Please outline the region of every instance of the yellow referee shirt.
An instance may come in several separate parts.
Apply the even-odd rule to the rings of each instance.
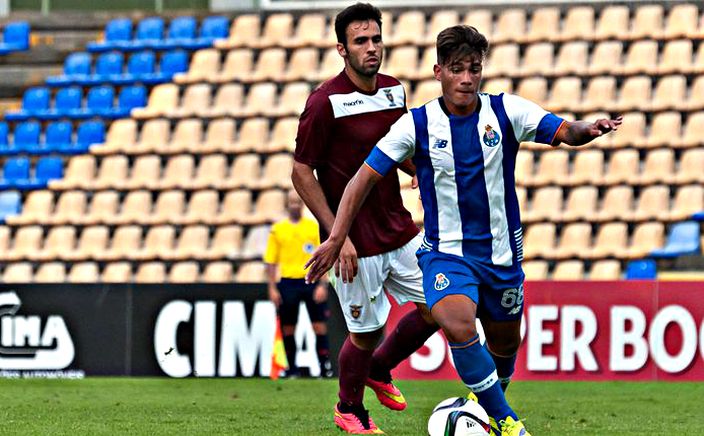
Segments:
[[[279,265],[281,278],[298,279],[304,278],[306,274],[304,266],[311,256],[314,250],[320,243],[318,222],[312,219],[303,217],[296,223],[292,223],[288,218],[280,221],[273,225],[270,233],[266,250],[263,259],[266,263]]]

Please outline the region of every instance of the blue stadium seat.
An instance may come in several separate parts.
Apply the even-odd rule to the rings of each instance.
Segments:
[[[13,149],[7,154],[13,154],[25,152],[30,153],[34,150],[38,150],[41,146],[40,142],[41,126],[38,121],[29,121],[18,124],[15,128],[14,133]]]
[[[109,116],[113,109],[114,97],[114,87],[107,85],[103,85],[101,86],[93,87],[88,92],[86,100],[86,107],[73,111],[70,114],[71,118],[85,119],[85,118]]]
[[[6,191],[4,192],[0,192],[0,223],[4,224],[7,217],[17,215],[21,213],[22,203],[22,199],[20,193],[17,191]]]
[[[86,52],[79,52],[75,53],[71,53],[64,61],[64,71],[62,75],[56,76],[51,76],[46,79],[47,86],[64,86],[73,84],[80,80],[85,80],[90,76],[92,59],[90,54]]]
[[[701,250],[700,231],[700,223],[693,221],[686,221],[674,224],[673,223],[664,248],[655,250],[650,253],[650,257],[659,258],[673,258],[684,255],[695,254],[699,254]]]
[[[22,21],[17,22],[12,22],[7,24],[3,32],[3,41],[0,45],[0,55],[18,51],[24,51],[29,49],[30,43],[30,26],[28,22]]]
[[[61,88],[57,91],[54,102],[54,107],[38,114],[38,119],[55,120],[64,117],[70,116],[71,112],[80,108],[81,106],[83,96],[81,87],[72,86]]]
[[[77,129],[77,137],[76,142],[72,144],[68,144],[64,147],[59,148],[59,152],[63,154],[80,154],[88,152],[90,145],[92,144],[105,142],[105,125],[102,121],[96,120],[82,122]]]
[[[15,111],[8,111],[5,115],[5,119],[9,121],[22,121],[34,116],[43,111],[46,111],[49,107],[50,95],[49,88],[43,87],[33,87],[26,90],[23,96],[22,105],[22,109]]]
[[[112,83],[120,85],[130,84],[141,81],[141,77],[154,74],[156,61],[154,52],[149,50],[133,53],[128,60],[127,71],[128,72],[113,80]]]
[[[183,17],[177,17],[171,20],[166,39],[152,46],[156,50],[165,50],[184,47],[182,46],[196,39],[197,22],[195,18],[191,16],[187,16]]]
[[[152,48],[163,40],[164,26],[164,20],[160,17],[150,17],[142,20],[138,23],[134,39],[132,40],[118,43],[119,49],[127,51],[134,51]]]
[[[171,81],[174,74],[187,71],[189,64],[188,54],[183,50],[173,50],[162,54],[160,61],[159,72],[152,74],[143,75],[140,80],[146,84],[157,84]]]
[[[98,52],[119,49],[119,45],[130,40],[132,36],[132,21],[129,19],[123,18],[121,19],[114,19],[107,23],[105,30],[105,34],[104,41],[91,42],[86,45],[89,52]]]
[[[704,221],[704,211],[702,211],[695,213],[691,218],[697,221]]]
[[[21,189],[39,189],[47,187],[49,180],[59,179],[63,177],[63,160],[59,157],[43,157],[38,160],[35,169],[35,176],[25,183],[20,182],[18,186]]]
[[[3,175],[1,180],[0,178],[0,189],[4,190],[13,188],[29,182],[30,168],[30,160],[26,157],[21,157],[17,158],[11,158],[6,160],[3,166]]]
[[[71,122],[65,121],[61,121],[57,122],[53,122],[47,125],[45,135],[45,139],[42,151],[45,153],[60,151],[64,147],[70,146],[72,144],[73,126]]]
[[[1,120],[0,125],[0,147],[5,146],[9,143],[9,127],[7,123]]]
[[[99,55],[96,61],[95,73],[81,80],[76,80],[76,83],[85,86],[108,83],[112,80],[121,76],[123,72],[124,62],[124,55],[119,52],[110,52]]]
[[[656,262],[651,259],[643,259],[639,260],[635,260],[628,263],[625,275],[626,279],[631,280],[644,280],[655,279],[657,276],[657,271]]]
[[[128,117],[133,109],[137,107],[144,107],[147,102],[147,92],[145,88],[139,84],[135,86],[130,86],[122,88],[118,97],[118,105],[110,111],[105,116],[112,119]]]
[[[229,19],[224,16],[211,16],[206,18],[202,21],[199,36],[189,48],[198,49],[209,47],[211,47],[216,39],[228,38],[229,34]]]

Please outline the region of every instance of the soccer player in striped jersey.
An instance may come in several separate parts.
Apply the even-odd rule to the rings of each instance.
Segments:
[[[330,237],[311,256],[307,280],[315,280],[335,262],[347,232],[370,189],[402,161],[412,157],[416,167],[425,214],[425,239],[417,253],[428,307],[449,341],[457,372],[491,417],[494,434],[504,436],[528,436],[527,431],[507,402],[502,388],[511,378],[520,341],[520,322],[523,309],[522,234],[514,177],[515,159],[520,141],[533,141],[556,146],[562,143],[579,146],[618,128],[622,118],[569,122],[518,96],[509,94],[491,95],[479,92],[483,62],[488,51],[488,40],[473,27],[460,25],[443,30],[437,37],[437,63],[434,67],[435,79],[441,82],[442,96],[402,116],[373,150],[345,190]],[[477,316],[481,318],[487,341],[486,346],[480,343],[475,321]]]

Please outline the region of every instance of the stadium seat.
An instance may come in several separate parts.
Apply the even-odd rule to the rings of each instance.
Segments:
[[[686,74],[690,72],[693,68],[692,62],[693,58],[693,44],[691,40],[686,39],[682,39],[668,42],[665,46],[662,53],[660,61],[657,67],[658,74],[663,75],[677,73]]]
[[[83,229],[76,245],[76,249],[68,254],[66,258],[73,261],[83,261],[97,258],[103,251],[107,250],[109,241],[109,229],[105,226],[91,226],[83,228]]]
[[[492,12],[488,9],[470,8],[462,20],[462,24],[473,26],[488,39],[494,41],[493,36],[492,29],[494,26],[494,20],[492,16]]]
[[[291,38],[293,31],[293,16],[289,13],[276,13],[268,16],[265,23],[261,36],[255,38],[247,43],[247,45],[256,48],[267,48],[271,47],[282,46],[285,42]]]
[[[246,97],[244,106],[240,115],[248,117],[268,114],[271,108],[275,106],[277,101],[277,87],[275,83],[269,82],[255,83],[250,89]]]
[[[173,18],[170,22],[165,39],[159,41],[152,45],[155,50],[165,50],[177,48],[185,48],[190,44],[194,44],[197,34],[197,22],[195,18],[191,16],[179,16]]]
[[[30,24],[25,21],[7,22],[3,31],[3,40],[0,44],[0,55],[8,54],[13,52],[30,50]]]
[[[604,195],[601,207],[592,219],[593,221],[602,222],[617,220],[630,220],[633,213],[634,195],[632,186],[616,186],[608,189]]]
[[[534,156],[533,152],[523,149],[519,149],[516,157],[515,172],[515,179],[518,186],[528,186],[532,185],[532,181],[534,174],[533,167],[534,169]]]
[[[49,109],[50,97],[50,92],[48,87],[33,87],[26,90],[23,95],[21,109],[14,111],[7,111],[4,116],[4,119],[8,121],[20,121],[25,120],[28,118],[35,117],[39,114]]]
[[[96,60],[94,73],[86,76],[83,79],[77,78],[72,82],[82,86],[90,86],[108,83],[122,75],[124,66],[124,54],[120,52],[107,52],[99,55]]]
[[[287,153],[279,153],[281,154],[272,155],[268,157],[262,169],[262,174],[261,178],[258,182],[258,188],[263,189],[278,188],[287,189],[292,187],[291,180],[291,175],[293,167],[293,159],[291,155]]]
[[[697,112],[689,115],[683,129],[684,132],[679,140],[675,138],[672,146],[676,148],[687,148],[700,146],[704,145],[704,112]]]
[[[664,183],[668,181],[673,177],[675,168],[675,155],[673,150],[668,148],[664,148],[649,151],[642,166],[641,174],[637,174],[633,182],[642,185],[650,185],[658,183]]]
[[[128,226],[121,226],[115,229],[110,246],[107,250],[99,254],[101,260],[113,261],[117,260],[126,259],[141,248],[142,234],[142,230],[141,226],[132,225]]]
[[[128,60],[126,72],[109,78],[106,82],[115,85],[127,85],[142,81],[142,77],[150,77],[154,75],[155,71],[156,56],[154,52],[149,50],[145,50],[131,54]]]
[[[134,278],[136,283],[166,283],[166,265],[162,262],[146,262],[138,265]]]
[[[556,233],[556,227],[554,223],[542,223],[538,224],[534,224],[528,227],[525,233],[524,242],[524,260],[532,260],[539,257],[545,258],[551,256],[555,249]]]
[[[591,60],[586,70],[589,75],[606,75],[606,77],[596,77],[591,80],[603,79],[607,78],[615,80],[611,75],[619,70],[622,66],[622,56],[623,46],[620,41],[605,41],[597,44],[592,52]]]
[[[33,280],[34,283],[63,283],[66,279],[66,272],[65,265],[60,262],[49,262],[40,264],[35,273]]]
[[[54,190],[73,189],[77,188],[86,189],[90,186],[95,177],[96,169],[96,164],[95,157],[87,155],[73,157],[69,160],[67,168],[62,179],[49,181],[49,187]]]
[[[161,55],[159,62],[159,70],[152,73],[142,74],[138,80],[144,83],[150,85],[170,82],[175,74],[184,73],[188,70],[188,55],[185,51],[177,49],[166,52]]]
[[[343,63],[336,49],[337,48],[330,48],[324,52],[320,65],[317,71],[311,71],[307,77],[308,81],[323,81],[335,76],[340,72],[343,67]],[[704,60],[704,55],[702,57]]]
[[[0,193],[0,223],[5,223],[8,217],[13,217],[19,215],[22,211],[22,199],[20,193],[16,191],[5,191]]]
[[[700,228],[700,223],[693,221],[686,221],[673,224],[668,235],[666,244],[663,248],[654,250],[650,254],[651,257],[658,258],[674,258],[682,255],[697,254],[701,253]]]
[[[229,151],[236,153],[240,153],[252,151],[258,151],[262,149],[263,141],[267,139],[269,135],[269,121],[264,118],[246,118],[243,122],[240,128],[238,137]]]
[[[573,223],[564,227],[558,244],[556,250],[552,253],[547,253],[550,258],[561,260],[572,258],[582,258],[585,254],[591,250],[592,242],[592,232],[591,225],[587,223]]]
[[[570,7],[567,11],[564,21],[561,33],[559,35],[559,39],[563,41],[582,40],[590,40],[594,37],[595,25],[595,12],[593,6],[588,6]]]
[[[178,262],[173,264],[170,269],[166,280],[170,283],[193,283],[198,281],[199,275],[199,267],[197,262],[191,261],[186,261],[182,262]]]
[[[10,158],[6,160],[3,166],[3,175],[1,180],[0,178],[0,189],[3,190],[15,188],[22,189],[26,186],[29,181],[30,173],[30,162],[28,158],[24,157],[20,157],[18,158]]]
[[[71,111],[69,114],[70,118],[85,119],[95,117],[109,117],[113,109],[114,99],[114,87],[107,85],[100,85],[92,88],[88,91],[86,101],[86,106],[82,108]]]
[[[580,260],[567,260],[569,261],[558,262],[553,272],[552,277],[553,280],[567,281],[570,280],[584,280],[584,263]]]
[[[558,112],[568,110],[576,110],[578,102],[582,100],[582,86],[580,78],[571,76],[573,77],[561,77],[554,81],[549,100],[545,106],[546,109],[554,112]]]
[[[193,156],[184,154],[170,157],[165,165],[162,176],[159,182],[159,187],[162,189],[168,189],[185,188],[190,184],[195,172],[195,161]]]
[[[580,221],[583,220],[590,221],[596,212],[598,197],[598,189],[594,186],[580,186],[571,190],[567,198],[564,212],[560,215],[560,220],[566,222]]]
[[[327,27],[326,23],[327,19],[325,15],[321,13],[307,13],[299,18],[294,32],[291,38],[283,41],[283,46],[287,48],[297,48],[313,46],[325,46],[321,43],[326,40]]]
[[[11,238],[10,231],[10,226],[0,226],[0,260],[4,259],[4,253],[8,252],[10,248],[10,242]]]
[[[180,104],[174,108],[165,113],[166,116],[172,118],[183,118],[193,116],[200,114],[203,109],[208,109],[211,105],[211,84],[202,83],[188,86],[183,93]]]
[[[685,108],[685,104],[687,92],[686,76],[682,75],[673,75],[659,78],[653,94],[653,99],[648,108],[653,111],[661,111],[671,109],[679,110]]]
[[[672,206],[667,216],[667,220],[672,221],[680,221],[690,219],[692,215],[699,211],[704,210],[704,187],[699,184],[680,186],[675,195]]]
[[[250,260],[251,259],[256,259],[261,258],[265,250],[270,230],[270,225],[259,225],[257,226],[251,227],[245,238],[241,254],[241,258]]]
[[[143,124],[139,139],[136,143],[130,144],[125,144],[124,152],[131,154],[136,154],[151,153],[161,147],[163,147],[165,143],[169,141],[171,134],[171,130],[169,120],[160,118],[161,119],[153,119],[149,120]]]
[[[0,148],[5,148],[9,146],[9,133],[10,129],[7,122],[1,121],[0,122]]]
[[[19,189],[34,189],[45,188],[50,180],[59,179],[63,177],[63,160],[59,157],[42,157],[37,162],[35,168],[34,176],[28,179],[27,182],[20,181],[16,182]]]
[[[189,225],[203,223],[210,224],[215,216],[217,216],[219,205],[218,192],[214,190],[201,190],[193,193],[186,208],[186,212],[180,217],[175,217],[174,222],[177,224]]]
[[[569,174],[567,179],[561,182],[562,185],[576,186],[585,185],[600,185],[604,176],[604,154],[601,150],[595,149],[580,150],[575,156],[572,169]]]
[[[588,43],[584,41],[575,41],[563,44],[558,51],[553,71],[556,76],[561,76],[569,74],[583,75],[586,74],[588,67],[588,56],[589,50]]]
[[[627,183],[631,184],[635,179],[639,171],[640,160],[638,151],[633,149],[626,149],[613,152],[608,164],[608,169],[605,173],[603,180],[603,184],[608,185],[614,185],[623,183]]]
[[[179,89],[177,85],[170,83],[164,83],[156,86],[151,90],[146,107],[134,109],[131,114],[133,118],[140,119],[145,119],[163,116],[170,111],[177,107],[179,99]]]
[[[230,83],[218,87],[211,105],[207,107],[200,107],[197,114],[202,117],[211,118],[227,116],[233,117],[238,115],[242,112],[244,99],[244,88],[242,84],[236,83]]]
[[[211,260],[216,259],[235,259],[239,257],[242,249],[243,239],[243,231],[241,226],[235,225],[221,225],[216,228],[209,248],[205,257]]]
[[[704,109],[704,76],[699,74],[694,80],[690,88],[689,98],[682,104],[687,110],[694,111],[699,111]],[[697,112],[697,114],[701,116],[701,113]]]
[[[518,42],[526,33],[526,12],[524,9],[516,8],[511,8],[509,9],[504,9],[499,15],[496,20],[496,27],[490,39],[494,44],[509,42]],[[488,37],[490,35],[484,35]]]
[[[605,7],[601,13],[594,32],[594,39],[599,41],[611,39],[623,39],[624,35],[624,31],[630,27],[630,11],[627,5],[611,5]]]
[[[152,213],[148,216],[142,217],[141,222],[156,225],[170,223],[178,219],[183,215],[185,208],[185,192],[178,190],[170,190],[166,191],[162,191],[156,199]]]
[[[96,176],[92,184],[93,189],[98,190],[119,187],[128,176],[128,171],[129,165],[127,157],[123,155],[107,156],[101,160],[101,164]]]
[[[69,54],[66,58],[64,62],[63,74],[58,76],[51,76],[46,79],[46,84],[49,86],[65,86],[75,84],[77,80],[86,80],[92,71],[92,58],[90,54],[86,52],[75,52]]]
[[[459,24],[460,18],[458,11],[454,10],[438,8],[437,10],[432,11],[428,25],[428,29],[423,40],[422,45],[435,47],[437,35],[443,30],[449,27]]]
[[[387,46],[398,46],[407,44],[411,44],[414,46],[419,45],[424,43],[426,32],[426,27],[425,14],[417,10],[411,10],[399,14],[393,27],[393,31],[389,39],[384,41]]]
[[[656,262],[651,259],[642,259],[640,260],[635,260],[628,263],[625,274],[625,278],[628,280],[652,280],[657,278],[657,269]]]
[[[189,68],[185,73],[174,74],[173,79],[176,84],[188,84],[200,82],[213,82],[221,68],[220,59],[220,52],[216,49],[203,49],[196,51],[191,60]]]
[[[561,187],[552,186],[550,187],[545,187],[535,190],[532,200],[530,209],[522,216],[523,221],[527,223],[542,221],[549,221],[558,222],[562,214],[563,194]]]
[[[59,121],[57,122],[52,122],[47,125],[45,133],[45,139],[43,143],[34,144],[34,145],[26,148],[26,152],[33,154],[46,154],[52,152],[58,152],[63,153],[65,149],[71,147],[73,143],[73,127],[72,123],[65,121]]]
[[[629,34],[620,36],[620,39],[628,38],[633,40],[652,39],[657,39],[661,36],[663,29],[664,9],[662,5],[653,4],[655,5],[642,5],[636,8]]]
[[[697,183],[704,184],[704,173],[701,168],[704,168],[704,148],[698,148],[694,149],[690,149],[683,152],[679,160],[680,164],[678,171],[667,183],[684,184]]]
[[[287,152],[293,153],[295,148],[295,140],[297,135],[298,123],[298,117],[279,118],[275,123],[272,129],[270,138],[261,149],[256,150],[256,151],[268,153]]]
[[[621,263],[617,260],[602,260],[593,263],[589,273],[589,280],[621,280]]]
[[[131,39],[132,33],[132,23],[131,19],[121,18],[119,19],[114,19],[108,22],[105,28],[104,37],[104,41],[89,42],[87,45],[87,50],[91,52],[98,52],[112,50],[119,48],[120,44],[125,43]]]
[[[36,224],[45,221],[52,213],[54,205],[54,193],[48,190],[38,190],[29,192],[22,206],[21,214],[17,215],[10,215],[5,217],[5,222],[10,225],[21,225]],[[15,191],[7,191],[10,192],[17,192]]]
[[[216,72],[210,77],[210,81],[216,83],[225,83],[235,81],[241,81],[247,79],[252,75],[254,64],[253,50],[249,49],[233,49],[228,52],[220,70]]]
[[[523,77],[528,76],[548,76],[552,74],[554,59],[554,47],[552,43],[545,42],[532,44],[527,47],[523,56],[521,66],[517,73],[511,74]]]
[[[286,66],[286,61],[287,57],[286,52],[283,48],[277,47],[262,50],[253,69],[251,74],[242,78],[243,81],[254,83],[266,81],[279,81],[282,79]]]
[[[225,49],[247,46],[253,41],[259,38],[261,31],[261,17],[257,14],[243,14],[237,16],[233,19],[228,38],[217,40],[213,43],[216,48]]]
[[[154,150],[159,154],[173,154],[190,152],[199,153],[198,148],[202,141],[202,134],[203,124],[200,118],[190,118],[179,121],[173,131],[172,137],[168,143],[163,143]]]
[[[61,145],[57,148],[60,153],[67,154],[79,154],[88,152],[91,145],[103,143],[105,140],[105,123],[99,120],[93,120],[80,123],[77,130],[76,141],[73,143],[69,143]]]
[[[222,187],[230,189],[235,188],[250,188],[254,186],[261,176],[260,156],[256,154],[244,154],[236,157],[232,164],[231,168],[229,172],[229,177],[223,181]]]
[[[218,119],[212,120],[208,123],[204,141],[199,147],[200,152],[205,154],[212,153],[224,152],[231,149],[235,139],[235,133],[236,125],[234,120],[230,118],[220,118]]]
[[[66,281],[70,283],[95,283],[99,282],[99,269],[97,263],[93,262],[83,262],[72,265],[66,278]]]
[[[199,259],[203,257],[207,250],[209,239],[209,230],[207,226],[201,225],[191,225],[183,228],[176,242],[174,250],[164,254],[167,260],[178,260]]]
[[[111,154],[122,151],[127,144],[132,145],[136,143],[137,133],[137,122],[133,119],[120,119],[112,122],[106,136],[105,140],[103,144],[96,144],[90,147],[91,153],[98,155],[104,155]]]
[[[214,220],[216,224],[222,225],[227,224],[234,224],[242,222],[243,218],[250,213],[252,206],[252,191],[241,189],[243,190],[233,190],[226,193],[222,202],[221,208],[217,216]]]
[[[128,283],[133,281],[132,267],[129,262],[113,262],[106,265],[100,277],[101,282],[106,283]]]
[[[198,189],[215,188],[219,187],[221,183],[227,176],[227,165],[228,165],[226,156],[222,154],[205,155],[201,158],[194,177],[187,185],[190,189]]]
[[[28,262],[18,262],[14,263],[11,263],[6,266],[3,272],[2,281],[6,283],[31,283],[33,280],[32,264]]]
[[[277,189],[272,189],[260,192],[254,205],[252,213],[250,215],[243,217],[244,224],[253,225],[271,223],[285,217],[285,193]]]
[[[675,111],[669,111],[656,114],[652,119],[650,125],[650,132],[646,139],[642,144],[645,148],[669,147],[675,143],[681,138],[682,124],[682,118],[680,113]]]
[[[526,280],[546,280],[548,276],[549,265],[547,261],[537,261],[531,261],[522,263],[522,268],[524,272]]]
[[[130,40],[116,42],[117,48],[126,51],[136,51],[151,48],[159,44],[163,38],[164,30],[164,22],[162,17],[149,17],[143,19],[137,24],[134,36],[134,38]]]
[[[484,77],[488,78],[514,75],[519,70],[520,58],[519,45],[510,43],[498,46],[492,49],[489,55],[484,71]],[[434,64],[436,61],[435,50],[433,49],[430,56]],[[432,74],[432,68],[427,73]]]
[[[665,237],[663,224],[659,222],[648,222],[637,225],[632,236],[630,245],[617,254],[617,258],[636,259],[646,257],[652,251],[664,245]]]
[[[114,218],[118,213],[120,201],[119,198],[119,194],[115,191],[100,191],[93,194],[91,202],[90,210],[80,218],[81,223],[88,225],[94,225],[108,222]]]
[[[626,223],[620,222],[614,222],[601,225],[597,232],[592,250],[582,253],[581,256],[588,259],[600,259],[608,257],[616,257],[628,244],[628,228]]]
[[[418,67],[418,47],[410,45],[412,46],[399,46],[394,48],[390,53],[382,69],[383,73],[402,79],[411,79],[415,78]]]
[[[13,244],[9,251],[5,252],[4,258],[9,261],[15,261],[28,259],[36,253],[40,251],[43,240],[43,229],[39,226],[24,226],[19,228],[18,228],[14,236]]]
[[[642,190],[631,219],[637,222],[651,220],[666,220],[669,216],[670,190],[667,186],[661,185],[653,185]]]
[[[85,215],[87,208],[87,197],[85,191],[67,191],[60,194],[57,201],[53,214],[46,218],[44,223],[49,223],[53,225],[59,225],[79,223]]]
[[[543,41],[554,41],[560,32],[560,9],[553,7],[539,7],[532,14],[528,30],[525,34],[520,37],[520,42],[528,44]]]
[[[229,33],[229,19],[224,16],[210,16],[204,18],[201,23],[198,35],[195,41],[184,44],[186,49],[200,49],[213,46],[213,43],[217,40],[227,38]]]
[[[532,77],[521,80],[516,90],[516,94],[517,94],[541,106],[545,106],[547,103],[548,86],[547,81],[544,77]]]
[[[145,261],[149,260],[162,259],[166,258],[174,249],[175,228],[169,225],[160,225],[149,228],[145,236],[142,249],[130,254],[129,258],[136,260]]]
[[[604,109],[622,112],[627,111],[639,110],[640,111],[647,110],[652,100],[652,88],[651,84],[652,80],[650,76],[641,75],[627,78],[622,85],[620,94],[615,103]]]
[[[201,276],[200,281],[206,283],[231,283],[234,279],[232,262],[220,261],[218,262],[211,262],[206,265]]]
[[[623,122],[617,131],[610,135],[611,137],[610,148],[621,148],[630,146],[635,147],[639,147],[646,143],[646,118],[644,112],[629,112],[623,115]]]
[[[566,150],[560,149],[554,149],[542,153],[536,169],[536,173],[532,180],[532,185],[537,186],[543,186],[551,184],[559,184],[560,181],[567,179],[569,164],[569,154]]]
[[[699,10],[697,4],[679,4],[673,6],[667,17],[662,35],[664,39],[686,38],[696,36],[698,24]]]
[[[246,262],[241,264],[235,275],[235,283],[262,283],[266,281],[266,268],[264,263],[260,262]]]
[[[76,244],[76,228],[73,226],[60,226],[50,228],[44,241],[42,249],[38,252],[33,254],[31,258],[33,260],[46,262],[47,261],[61,260],[65,259],[65,255],[73,251]]]
[[[41,125],[36,121],[25,121],[16,125],[14,132],[13,142],[4,147],[0,148],[0,154],[7,155],[15,155],[21,153],[31,153],[31,150],[35,150],[39,149],[41,145],[40,143]]]

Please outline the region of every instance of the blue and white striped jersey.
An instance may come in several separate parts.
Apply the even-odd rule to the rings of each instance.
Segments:
[[[550,144],[562,123],[562,119],[521,97],[509,94],[492,95],[480,93],[477,110],[471,115],[461,117],[449,114],[440,97],[403,115],[371,152],[365,163],[383,176],[401,162],[412,156],[416,166],[424,212],[425,238],[424,249],[456,255],[506,273],[506,278],[522,273],[519,265],[522,258],[522,232],[514,179],[515,161],[520,141],[531,141]]]

